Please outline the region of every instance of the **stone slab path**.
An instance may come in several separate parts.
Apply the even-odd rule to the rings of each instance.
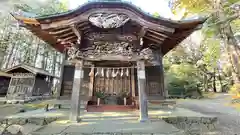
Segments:
[[[191,99],[183,100],[178,101],[178,106],[183,108],[193,110],[191,111],[196,111],[209,116],[214,116],[218,118],[217,129],[218,133],[219,131],[218,135],[238,135],[240,134],[240,130],[239,126],[240,122],[240,111],[239,111],[232,107],[226,105],[230,103],[231,95],[223,94],[217,94],[217,96],[215,98],[211,99],[195,100]]]
[[[31,130],[31,135],[84,135],[89,134],[94,135],[107,134],[109,135],[113,133],[120,133],[119,135],[124,133],[129,134],[129,133],[134,134],[155,135],[184,135],[183,130],[179,129],[175,126],[164,121],[163,119],[168,118],[193,118],[193,120],[202,121],[201,118],[207,118],[210,116],[181,108],[176,108],[175,110],[169,109],[153,110],[149,110],[150,121],[141,124],[138,120],[139,115],[139,111],[123,112],[88,112],[80,111],[80,118],[83,120],[79,123],[71,123],[68,121],[69,113],[69,109],[64,109],[58,110],[60,109],[51,110],[47,112],[43,109],[40,109],[27,112],[7,116],[6,118],[13,119],[30,119],[34,118],[36,120],[56,118],[58,118],[58,120],[49,124],[45,125],[39,128],[37,125],[37,130]],[[26,128],[25,131],[29,131]]]
[[[151,121],[143,123],[141,123],[135,118],[115,119],[116,120],[108,119],[84,119],[84,117],[80,123],[67,123],[69,122],[63,120],[61,121],[57,121],[48,125],[47,126],[32,133],[34,135],[44,135],[59,134],[63,135],[68,134],[77,134],[75,135],[100,133],[104,134],[111,133],[126,133],[145,134],[150,134],[150,133],[166,135],[179,135],[183,133],[184,132],[180,130],[171,125],[166,123],[166,122],[160,120],[158,121]]]
[[[205,115],[201,113],[195,112],[187,109],[181,108],[177,108],[173,110],[168,109],[154,110],[149,110],[148,115],[153,118],[168,117],[182,116],[183,117],[209,117],[209,115]],[[20,113],[12,115],[6,116],[9,118],[26,118],[33,117],[37,118],[46,117],[53,117],[64,118],[68,118],[69,114],[69,109],[64,109],[58,110],[60,109],[51,110],[47,112],[43,109],[39,109],[37,110],[29,111],[24,113]],[[80,117],[89,118],[111,118],[116,119],[114,118],[129,117],[137,117],[139,116],[139,112],[137,109],[136,111],[124,112],[87,112],[81,111],[80,113]]]

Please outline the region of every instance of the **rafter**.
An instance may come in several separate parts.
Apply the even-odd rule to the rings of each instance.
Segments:
[[[71,28],[72,30],[78,38],[77,41],[78,44],[82,43],[81,42],[81,34],[78,30],[76,25],[74,24],[75,25],[71,25]]]
[[[69,41],[71,39],[76,38],[75,34],[74,36],[71,36],[63,39],[59,39],[56,41],[60,42],[64,41],[65,42]]]
[[[71,46],[75,45],[71,42],[70,41],[66,42],[63,41],[59,43],[65,46]]]
[[[169,37],[168,36],[164,34],[158,32],[150,29],[148,29],[148,31],[157,35],[161,36],[165,38]]]
[[[151,40],[159,44],[162,44],[162,41],[160,41],[151,37],[144,36],[144,38]]]
[[[49,33],[49,34],[53,34],[54,35],[58,34],[68,31],[72,30],[70,29],[72,28],[68,28],[58,31],[52,32],[54,31],[50,32]]]
[[[75,26],[80,29],[81,27],[89,24],[89,22],[82,22],[80,23],[79,23]]]
[[[149,36],[159,40],[164,41],[165,39],[152,34],[148,33],[147,32],[146,36]]]
[[[55,36],[58,38],[62,38],[67,37],[71,35],[75,35],[74,34],[73,32],[67,32],[69,33],[62,34],[59,36]]]

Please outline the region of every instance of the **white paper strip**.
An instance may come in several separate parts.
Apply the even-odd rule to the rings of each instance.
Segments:
[[[138,71],[138,78],[141,79],[145,79],[145,71]]]

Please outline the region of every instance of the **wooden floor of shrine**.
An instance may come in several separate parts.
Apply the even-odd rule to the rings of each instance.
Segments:
[[[125,105],[127,106],[123,105],[98,105],[100,106],[96,105],[88,105],[86,108],[87,112],[122,112],[133,111],[137,110],[135,106],[131,105]]]

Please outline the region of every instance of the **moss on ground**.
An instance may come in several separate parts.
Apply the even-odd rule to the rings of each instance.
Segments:
[[[32,103],[24,104],[24,107],[27,109],[34,109],[32,110],[36,109],[40,109],[45,107],[48,103],[43,101],[43,102],[36,103]]]
[[[202,93],[204,98],[206,98],[211,99],[216,98],[216,93],[212,92],[204,92]]]

